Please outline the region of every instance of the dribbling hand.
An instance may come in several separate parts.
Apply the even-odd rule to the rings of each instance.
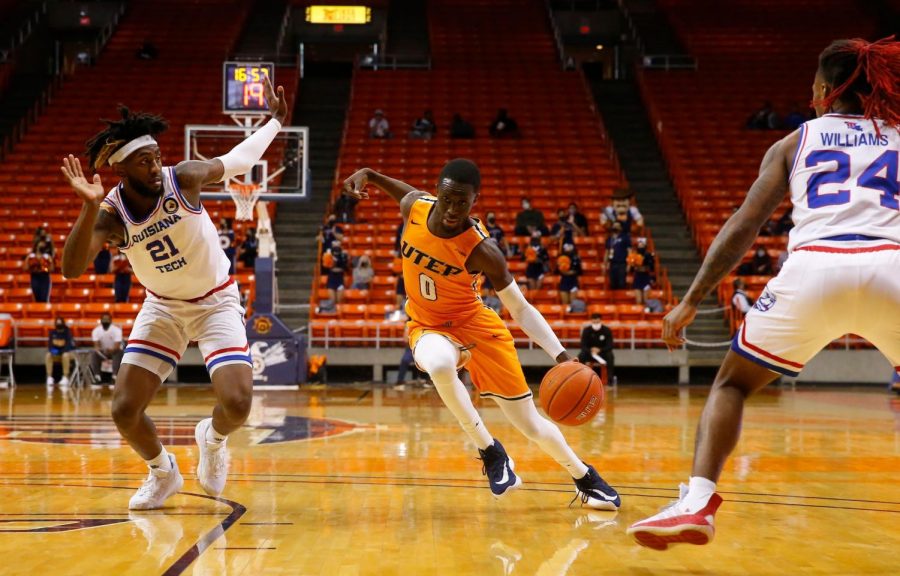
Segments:
[[[683,301],[682,301],[663,318],[663,325],[662,338],[670,351],[681,346],[686,342],[681,332],[684,328],[692,323],[697,313],[697,308]]]
[[[358,199],[356,200],[367,199],[369,196],[365,189],[368,183],[368,168],[364,168],[357,171],[344,181],[341,191],[345,195]]]
[[[63,160],[62,172],[75,192],[84,202],[98,204],[103,200],[105,193],[99,173],[93,175],[92,181],[88,181],[83,172],[80,161],[71,154]]]

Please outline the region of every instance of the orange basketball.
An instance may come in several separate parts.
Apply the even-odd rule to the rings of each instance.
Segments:
[[[557,258],[557,267],[560,272],[568,272],[571,268],[571,260],[568,256],[562,255]]]
[[[591,368],[576,362],[566,362],[557,365],[550,369],[542,380],[539,395],[542,407],[548,416],[557,423],[573,426],[584,424],[592,419],[604,405],[604,386],[602,380]]]

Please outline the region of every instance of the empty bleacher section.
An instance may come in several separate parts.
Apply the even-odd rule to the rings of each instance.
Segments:
[[[704,255],[722,224],[742,202],[759,169],[759,165],[767,148],[790,132],[785,129],[748,130],[748,118],[768,100],[781,120],[794,108],[807,115],[818,54],[834,39],[849,37],[873,38],[878,25],[854,3],[837,0],[740,0],[725,3],[708,0],[658,0],[689,52],[699,62],[696,70],[643,70],[639,76],[643,96],[694,238]],[[777,234],[760,237],[756,246],[765,248],[774,266],[787,245],[787,235]],[[771,275],[744,275],[751,296],[756,298]],[[719,289],[720,302],[728,307],[733,293],[731,275]],[[787,198],[773,216],[776,220],[785,214],[790,204]],[[799,26],[814,14],[823,14],[815,26]],[[733,329],[741,319],[732,314],[730,320]],[[747,254],[746,262],[750,262],[752,251]]]
[[[135,281],[128,304],[114,304],[112,291],[113,275],[94,274],[91,268],[81,278],[67,281],[59,274],[53,274],[50,304],[29,303],[32,299],[28,274],[23,274],[23,259],[32,247],[32,234],[37,227],[46,226],[55,243],[57,271],[65,237],[82,206],[60,175],[61,158],[68,153],[83,155],[85,141],[103,127],[99,118],[116,118],[116,105],[121,102],[133,110],[158,112],[170,122],[169,130],[159,138],[164,164],[173,165],[183,159],[185,124],[227,124],[221,112],[221,69],[242,26],[250,3],[242,0],[231,2],[192,0],[135,0],[94,67],[79,68],[72,77],[67,78],[51,105],[0,166],[0,187],[8,201],[0,210],[0,234],[3,240],[0,250],[0,311],[12,313],[17,321],[17,345],[45,345],[49,320],[58,313],[72,322],[76,338],[84,342],[102,312],[109,310],[127,335],[145,292]],[[292,68],[277,69],[276,81],[284,86],[292,101],[298,76]],[[231,203],[205,202],[205,206],[213,220],[234,215]],[[137,59],[135,53],[148,38],[158,48],[156,59]],[[244,293],[252,291],[253,273],[238,264],[237,278]],[[112,173],[103,170],[104,186],[111,187],[115,182]]]
[[[542,211],[549,227],[557,220],[555,211],[575,201],[589,221],[589,235],[574,238],[585,268],[580,280],[581,298],[587,302],[586,312],[570,313],[560,302],[553,266],[540,289],[528,291],[528,297],[549,320],[565,343],[576,348],[580,332],[591,311],[601,311],[623,347],[657,347],[661,313],[645,313],[643,306],[636,305],[633,290],[609,290],[604,264],[606,234],[598,223],[601,209],[609,204],[614,188],[626,186],[598,116],[592,112],[589,93],[580,74],[560,70],[542,2],[475,0],[433,0],[428,7],[433,70],[357,71],[335,188],[356,169],[367,166],[431,192],[443,163],[455,157],[469,157],[481,167],[482,191],[473,213],[482,218],[492,210],[509,243],[524,244],[528,238],[515,237],[513,224],[523,198],[530,198],[534,207]],[[339,346],[398,347],[405,343],[403,322],[384,319],[399,305],[394,291],[400,265],[393,250],[400,219],[397,203],[373,189],[371,198],[356,206],[354,223],[341,224],[345,235],[342,245],[354,257],[369,254],[377,272],[369,290],[346,290],[334,313],[315,312],[327,295],[324,273],[316,279],[310,327],[311,346],[329,348]],[[521,131],[520,138],[498,139],[489,137],[487,129],[499,108],[507,108]],[[432,140],[415,140],[407,135],[414,121],[426,110],[432,110],[439,131]],[[376,109],[383,110],[395,137],[389,139],[369,139],[367,124]],[[450,139],[448,133],[449,122],[456,112],[474,126],[475,139]],[[661,288],[652,295],[668,303],[670,296],[664,270],[657,266]],[[509,258],[513,275],[522,278],[525,264],[522,258]],[[522,331],[510,324],[519,345],[533,347]],[[551,262],[555,262],[558,247],[554,241],[547,241]]]

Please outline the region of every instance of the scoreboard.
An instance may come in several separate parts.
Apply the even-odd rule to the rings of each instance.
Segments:
[[[274,87],[274,67],[273,63],[256,62],[252,63],[228,61],[223,64],[223,112],[227,114],[264,114],[268,112],[268,104],[265,99],[264,82],[264,77],[268,76]]]

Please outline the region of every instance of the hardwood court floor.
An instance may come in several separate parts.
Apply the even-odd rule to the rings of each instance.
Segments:
[[[250,423],[231,438],[232,473],[222,498],[203,495],[194,477],[193,423],[210,412],[211,394],[207,388],[165,389],[150,410],[186,477],[185,489],[161,511],[128,514],[127,501],[146,473],[143,463],[120,441],[109,417],[110,392],[63,399],[58,389],[49,399],[42,388],[24,387],[0,395],[0,574],[231,575],[315,574],[330,575],[594,575],[897,574],[900,543],[900,402],[881,390],[825,389],[789,391],[771,390],[750,401],[740,450],[728,465],[720,488],[726,500],[719,512],[717,540],[707,547],[681,547],[662,553],[640,548],[625,537],[624,528],[672,500],[689,471],[694,428],[705,396],[704,391],[672,388],[621,389],[600,419],[584,427],[563,430],[576,450],[623,493],[623,507],[618,515],[569,506],[574,487],[557,465],[512,429],[490,402],[481,410],[492,433],[503,440],[525,482],[522,489],[497,502],[490,496],[474,451],[432,390],[364,387],[257,393]]]

